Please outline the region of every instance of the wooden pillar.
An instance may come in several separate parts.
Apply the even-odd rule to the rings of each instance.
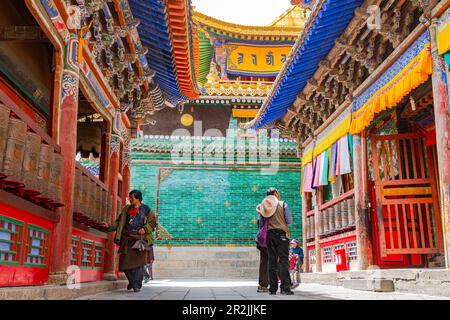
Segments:
[[[61,105],[59,125],[59,143],[63,157],[62,188],[64,191],[62,195],[62,201],[64,205],[59,211],[61,215],[60,221],[56,224],[54,233],[52,253],[49,283],[65,283],[67,278],[66,270],[70,263],[70,253],[73,212],[73,204],[75,175],[77,132],[78,97],[79,87],[79,70],[76,61],[72,61],[72,51],[77,49],[78,40],[76,35],[72,34],[68,43],[65,55],[65,59],[66,63],[62,73],[61,86],[55,89],[60,90],[61,98]]]
[[[358,262],[358,270],[364,270],[373,264],[371,236],[369,221],[369,217],[368,200],[367,196],[368,192],[367,175],[367,142],[366,137],[362,137],[359,135],[353,135],[353,150],[354,178],[355,212],[356,235]]]
[[[307,246],[307,218],[308,206],[306,194],[302,191],[302,241],[303,245],[304,261],[304,267],[303,267],[305,272],[309,272],[310,267],[309,264],[309,254]]]
[[[316,263],[316,272],[322,272],[322,253],[321,246],[319,242],[320,238],[320,214],[319,207],[321,203],[320,198],[320,192],[317,188],[313,193],[313,200],[315,204],[314,215],[315,241]]]
[[[440,206],[442,226],[442,230],[444,241],[445,262],[446,268],[450,268],[450,165],[450,116],[449,93],[450,88],[449,83],[450,79],[446,64],[443,58],[438,55],[436,39],[436,21],[435,20],[430,28],[431,36],[431,45],[433,68],[432,81],[434,105],[434,113],[436,133],[438,169],[440,200]]]
[[[109,193],[112,198],[112,212],[110,212],[110,223],[114,222],[116,218],[117,207],[118,189],[119,160],[120,146],[119,137],[112,135],[110,141],[110,155],[109,178]],[[116,259],[116,248],[114,242],[114,237],[115,233],[113,232],[108,234],[107,247],[105,251],[105,266],[104,271],[105,273],[104,278],[107,280],[116,280],[115,270],[116,272],[116,267],[115,263]]]

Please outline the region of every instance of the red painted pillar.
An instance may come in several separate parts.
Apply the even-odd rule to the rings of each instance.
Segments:
[[[320,212],[319,207],[321,203],[320,196],[320,192],[317,188],[313,193],[313,200],[315,204],[314,215],[315,241],[316,263],[316,272],[322,272],[322,253],[320,241]]]
[[[450,268],[450,165],[450,105],[449,90],[450,76],[444,59],[438,55],[436,39],[436,22],[435,20],[430,28],[431,36],[431,44],[433,67],[432,81],[434,105],[434,113],[436,133],[438,169],[440,200],[440,206],[442,226],[443,244],[445,255],[445,260],[446,268]]]
[[[130,180],[131,174],[129,165],[125,165],[127,166],[124,166],[122,176],[123,177],[122,184],[122,200],[121,198],[122,205],[125,205],[128,198],[128,195],[130,191]]]
[[[110,223],[114,222],[116,218],[117,207],[118,187],[119,161],[119,152],[120,147],[119,138],[116,136],[111,136],[110,143],[110,155],[109,178],[109,192],[112,199],[112,212],[110,212]],[[105,273],[104,278],[107,280],[115,280],[116,278],[115,272],[116,268],[115,262],[116,254],[116,248],[114,242],[114,237],[115,233],[111,232],[108,236],[108,240],[106,245],[105,256],[105,267],[104,269]]]
[[[63,157],[62,188],[64,191],[62,195],[62,201],[64,205],[59,211],[61,215],[60,222],[55,226],[50,271],[49,283],[65,283],[67,275],[66,270],[70,263],[70,256],[71,236],[73,212],[73,204],[75,173],[75,161],[77,137],[77,123],[78,103],[79,81],[78,65],[75,61],[71,61],[72,53],[77,48],[78,42],[76,35],[71,35],[65,55],[66,64],[62,73],[61,88],[55,88],[61,91],[61,109],[59,113],[61,115],[59,129],[59,143]]]
[[[358,270],[364,270],[369,268],[373,263],[372,245],[371,238],[369,219],[368,201],[367,197],[368,193],[367,186],[367,142],[366,138],[359,135],[353,135],[353,153],[354,175],[355,213],[356,235],[358,262]]]

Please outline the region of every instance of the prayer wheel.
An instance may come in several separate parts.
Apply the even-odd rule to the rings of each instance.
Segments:
[[[38,166],[40,154],[41,142],[41,137],[33,132],[27,132],[25,145],[24,156],[22,166],[22,176],[21,181],[25,184],[25,188],[30,191],[33,190],[37,194],[39,189],[38,174]]]
[[[89,193],[91,192],[90,187],[90,178],[85,175],[82,175],[82,192],[81,205],[82,213],[88,215],[89,210],[90,200]]]
[[[52,198],[53,196],[52,188],[51,183],[51,169],[53,158],[53,148],[47,144],[41,142],[38,170],[38,174],[39,186],[41,193],[41,195],[45,197]]]
[[[355,211],[354,198],[349,198],[351,199],[347,199],[348,215],[348,224],[352,226],[355,225]]]
[[[8,125],[9,121],[10,114],[10,110],[4,105],[0,103],[0,123],[2,124],[0,127],[0,177],[4,177],[1,173],[3,169],[3,160],[5,155],[6,149]]]
[[[324,228],[326,212],[325,211],[321,211],[320,214],[320,219],[319,234],[323,234],[324,232]]]
[[[62,203],[62,175],[63,157],[61,154],[57,153],[53,153],[52,165],[51,170],[51,178],[53,193],[53,199],[58,203]]]
[[[331,206],[327,209],[328,223],[328,232],[334,231],[335,229],[335,218],[334,211]]]
[[[342,215],[340,203],[338,203],[333,206],[335,219],[335,229],[338,230],[342,228]]]
[[[323,225],[324,223],[323,229],[323,233],[325,233],[329,232],[330,229],[329,224],[329,214],[328,209],[326,209],[321,212],[321,216],[323,217]]]
[[[89,195],[90,199],[89,204],[89,212],[86,214],[90,217],[94,219],[95,219],[96,211],[96,190],[97,186],[95,182],[93,180],[89,179],[90,182],[88,183],[90,184],[89,189],[90,190]]]
[[[74,212],[80,213],[84,210],[80,209],[83,208],[81,204],[83,195],[82,192],[83,184],[82,173],[80,170],[76,169],[75,172],[75,180],[74,193],[73,208]]]
[[[314,238],[315,236],[315,219],[313,215],[310,219],[311,221],[311,238]]]
[[[347,201],[345,200],[341,202],[340,202],[342,217],[342,228],[347,227],[348,225],[348,210]]]
[[[100,221],[101,217],[102,203],[102,188],[98,185],[95,186],[96,193],[95,191],[96,196],[95,207],[95,219],[98,221]]]
[[[8,122],[6,149],[4,156],[3,163],[3,168],[2,172],[6,175],[9,181],[19,182],[22,177],[22,165],[24,154],[25,148],[27,127],[26,123],[18,119],[10,118]]]

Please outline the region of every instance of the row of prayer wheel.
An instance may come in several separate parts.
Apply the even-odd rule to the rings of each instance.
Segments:
[[[321,211],[320,216],[320,234],[325,234],[330,232],[337,231],[344,228],[355,225],[355,211],[354,198],[349,198],[337,203],[334,205],[326,209]]]
[[[4,105],[0,103],[0,170],[2,177],[13,184],[20,185],[33,194],[51,199],[61,204],[62,198],[62,172],[63,158],[61,154],[55,152],[53,147],[43,142],[40,136],[34,132],[28,131],[27,124],[23,121],[19,119],[10,117],[11,110]]]
[[[315,217],[313,216],[311,216],[306,219],[306,238],[309,239],[314,238],[315,236]]]
[[[100,186],[95,181],[78,169],[76,169],[75,185],[74,192],[74,212],[81,213],[97,221],[109,223],[109,214],[112,210],[112,198],[107,190]]]

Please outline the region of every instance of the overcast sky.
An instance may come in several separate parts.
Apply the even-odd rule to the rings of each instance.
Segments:
[[[290,7],[290,0],[191,0],[195,10],[224,21],[245,25],[257,25],[262,26],[267,25]]]

